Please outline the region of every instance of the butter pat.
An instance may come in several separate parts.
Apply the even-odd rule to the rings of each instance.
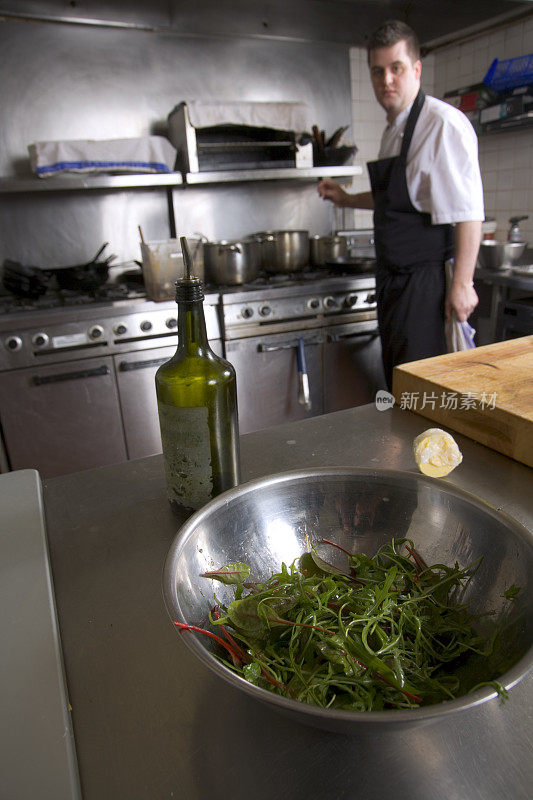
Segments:
[[[414,457],[417,465],[422,473],[431,477],[444,477],[462,462],[463,457],[453,437],[447,432],[438,428],[429,428],[414,439],[413,446]]]

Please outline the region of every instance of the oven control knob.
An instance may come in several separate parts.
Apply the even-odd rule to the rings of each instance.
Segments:
[[[344,304],[346,307],[351,308],[357,304],[358,299],[358,295],[356,294],[349,294],[345,299]]]
[[[324,299],[324,306],[328,309],[334,308],[337,307],[337,300],[334,296],[329,296]]]
[[[368,304],[372,304],[376,302],[376,295],[375,293],[371,293],[367,295],[365,301]]]
[[[149,320],[145,320],[140,323],[140,328],[143,332],[147,332],[151,330],[152,328],[152,324]]]
[[[47,334],[42,332],[39,332],[32,337],[32,343],[37,347],[43,347],[47,345],[49,341],[49,338]]]
[[[166,327],[170,329],[173,329],[177,327],[177,318],[173,317],[166,319]]]
[[[127,326],[123,323],[119,323],[115,325],[113,330],[116,335],[122,335],[126,333],[127,331]]]
[[[254,314],[253,309],[249,307],[246,307],[242,309],[241,314],[244,319],[249,319]]]
[[[259,314],[264,317],[265,317],[270,315],[272,310],[270,306],[266,305],[259,307]]]
[[[9,336],[5,341],[5,345],[8,350],[15,351],[22,349],[22,339],[18,336]]]
[[[91,339],[101,339],[104,333],[104,329],[99,325],[94,325],[89,329],[88,334]]]
[[[318,309],[320,306],[320,300],[317,298],[313,298],[308,301],[308,305],[309,309],[314,310]]]

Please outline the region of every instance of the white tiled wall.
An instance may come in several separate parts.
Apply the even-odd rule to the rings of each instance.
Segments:
[[[509,217],[529,213],[529,219],[520,225],[526,238],[533,247],[533,128],[524,131],[493,134],[479,138],[479,156],[484,187],[485,209],[486,216],[496,219],[499,227],[497,237],[505,238]],[[508,24],[489,34],[482,34],[465,43],[452,45],[437,50],[423,59],[422,88],[428,93],[441,99],[446,91],[481,82],[494,58],[507,59],[533,52],[533,17],[525,21]],[[375,100],[369,79],[366,50],[352,47],[350,54],[352,101],[353,138],[358,147],[357,162],[364,166],[366,161],[376,158],[385,121],[384,113]],[[353,211],[353,223],[356,228],[372,226],[372,212]],[[363,175],[354,179],[351,191],[364,191],[370,188],[365,167]]]

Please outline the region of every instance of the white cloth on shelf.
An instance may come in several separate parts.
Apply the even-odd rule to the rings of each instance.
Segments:
[[[176,150],[165,136],[144,136],[146,137],[105,140],[80,140],[48,141],[32,143],[28,147],[32,169],[38,177],[44,178],[63,173],[169,173],[173,171],[176,157]]]
[[[225,124],[238,124],[299,132],[306,131],[310,128],[309,121],[309,110],[307,105],[301,102],[235,101],[225,100],[203,101],[187,100],[186,103],[190,122],[195,128],[199,128]]]

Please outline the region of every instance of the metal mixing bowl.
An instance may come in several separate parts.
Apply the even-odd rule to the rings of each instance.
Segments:
[[[194,514],[178,532],[166,559],[163,580],[165,603],[172,620],[208,627],[207,616],[216,599],[227,604],[234,598],[234,589],[200,575],[228,563],[240,561],[249,564],[254,580],[265,580],[284,563],[290,563],[315,544],[320,555],[339,566],[345,566],[345,556],[335,548],[319,544],[322,537],[334,541],[350,551],[371,554],[394,537],[410,537],[427,563],[458,564],[463,569],[483,555],[482,563],[463,596],[473,613],[502,612],[511,605],[502,595],[512,584],[521,587],[512,612],[512,623],[499,645],[507,669],[498,679],[508,690],[533,668],[533,535],[511,518],[491,508],[481,500],[441,481],[413,473],[341,468],[321,468],[280,473],[240,485],[216,498]],[[224,667],[213,655],[218,645],[203,634],[180,632],[184,642],[204,665],[235,687],[302,722],[328,730],[345,733],[393,729],[427,723],[470,708],[496,697],[494,689],[486,687],[452,701],[405,711],[357,712],[323,709],[278,696],[253,685]],[[481,618],[486,626],[494,623],[494,616]]]
[[[486,269],[496,270],[511,268],[522,255],[526,247],[526,243],[516,243],[502,242],[494,240],[486,240],[481,242],[478,258],[481,266]]]

